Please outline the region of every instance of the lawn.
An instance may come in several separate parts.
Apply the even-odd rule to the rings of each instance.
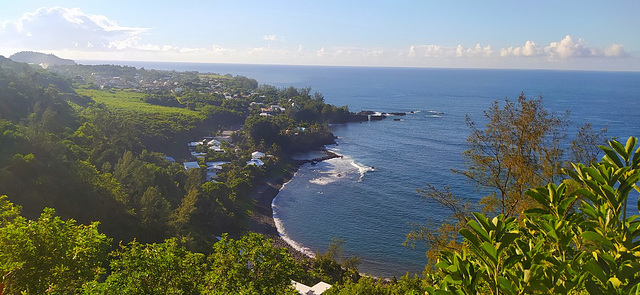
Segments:
[[[84,95],[90,97],[96,102],[104,104],[108,108],[114,111],[137,113],[138,114],[172,114],[190,116],[199,116],[199,112],[194,111],[184,108],[168,107],[155,105],[143,102],[142,98],[146,95],[143,93],[121,90],[104,90],[82,89],[76,89],[76,92],[80,95]]]

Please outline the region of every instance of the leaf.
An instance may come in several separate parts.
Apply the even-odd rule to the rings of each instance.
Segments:
[[[539,208],[532,208],[524,211],[525,214],[530,215],[540,215],[549,214],[549,211],[545,209]]]
[[[511,232],[507,233],[506,232],[500,240],[500,246],[498,247],[498,251],[502,251],[502,249],[507,248],[512,244],[514,240],[518,238],[520,236],[519,233]]]
[[[531,275],[531,271],[529,269],[525,269],[524,271],[524,275],[523,280],[525,283],[528,283],[530,279]]]
[[[504,293],[509,294],[514,294],[515,292],[515,288],[513,284],[508,279],[501,276],[499,276],[497,280],[500,288]]]
[[[581,237],[587,240],[593,241],[596,245],[600,244],[610,247],[608,248],[613,248],[613,245],[609,239],[607,239],[600,234],[592,231],[586,231],[581,234]]]
[[[640,147],[639,147],[634,154],[632,158],[632,167],[635,168],[633,169],[638,168],[638,164],[640,164]]]
[[[607,281],[607,276],[605,272],[602,269],[595,261],[591,260],[585,264],[585,268],[594,276],[601,282],[604,283]]]
[[[615,140],[609,142],[610,146],[614,148],[615,150],[625,161],[626,163],[629,159],[629,155],[624,148],[621,143]]]
[[[600,183],[602,184],[606,184],[608,182],[602,176],[599,171],[593,168],[587,167],[586,167],[582,170],[585,172],[595,180]]]
[[[589,294],[604,294],[597,284],[590,280],[588,280],[585,282],[585,286]]]
[[[504,266],[502,267],[509,268],[514,264],[521,260],[523,257],[523,255],[512,255],[504,262]]]
[[[615,288],[619,288],[622,283],[619,279],[615,277],[611,277],[607,282],[612,284]]]
[[[476,247],[480,247],[480,242],[476,236],[472,232],[465,228],[459,230],[459,233],[469,241],[472,245]]]
[[[478,222],[484,229],[484,231],[488,233],[488,231],[494,227],[485,216],[480,213],[476,212],[472,212],[472,213]],[[488,234],[487,237],[488,239]]]
[[[628,138],[625,148],[625,152],[626,150],[627,155],[631,155],[636,144],[637,140],[635,137],[629,137],[629,140]]]
[[[473,221],[470,221],[468,224],[477,236],[484,241],[489,241],[491,240],[488,232],[482,227],[477,223]]]
[[[481,246],[481,248],[489,257],[493,263],[493,266],[497,266],[498,262],[498,257],[496,248],[493,245],[488,242],[484,242]]]
[[[624,167],[623,163],[620,160],[618,156],[612,149],[602,146],[599,147],[604,151],[606,155],[603,159],[603,160],[612,163],[610,164],[614,164],[619,168]]]

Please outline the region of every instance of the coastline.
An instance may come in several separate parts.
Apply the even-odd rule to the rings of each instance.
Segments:
[[[325,150],[322,150],[327,156],[309,160],[296,160],[290,159],[284,160],[290,168],[285,172],[280,174],[267,177],[251,190],[250,197],[254,202],[254,207],[252,213],[249,217],[249,223],[247,231],[262,234],[266,238],[271,239],[274,246],[287,249],[291,256],[299,262],[312,257],[296,249],[281,237],[274,220],[272,205],[273,200],[278,194],[283,186],[292,179],[302,164],[309,163],[318,162],[342,156]]]

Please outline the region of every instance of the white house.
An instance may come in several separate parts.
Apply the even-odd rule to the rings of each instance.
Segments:
[[[251,159],[251,160],[246,162],[248,166],[249,165],[253,165],[259,167],[264,165],[264,162],[262,160],[258,159]]]
[[[205,154],[207,153],[197,152],[191,152],[191,156],[197,158],[202,158],[207,155]]]
[[[256,151],[251,154],[252,159],[260,159],[265,156],[265,154],[259,151]]]
[[[208,145],[210,150],[212,150],[216,152],[224,153],[225,152],[223,148],[221,146],[221,142],[215,139],[212,139],[208,141],[207,144]]]
[[[223,153],[225,152],[223,148],[220,146],[210,146],[209,149],[215,151],[213,152]]]
[[[231,162],[219,161],[217,162],[206,162],[207,168],[207,170],[222,170],[224,164],[228,164]]]
[[[200,168],[198,162],[194,161],[192,162],[184,162],[184,167],[187,171],[191,169]]]
[[[311,287],[305,285],[301,283],[292,280],[292,284],[298,293],[302,295],[317,295],[321,294],[333,286],[322,281]]]
[[[219,162],[206,162],[206,181],[210,181],[217,176],[217,173],[222,170],[222,166],[231,162],[217,161]]]
[[[207,145],[212,146],[220,146],[221,144],[221,142],[215,139],[211,139],[211,140],[207,142]]]

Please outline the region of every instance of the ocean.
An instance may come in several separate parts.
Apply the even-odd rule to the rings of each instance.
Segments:
[[[384,112],[408,112],[406,116],[391,117],[381,121],[333,125],[333,133],[338,137],[337,144],[326,148],[344,156],[313,165],[303,165],[291,181],[286,184],[273,202],[274,216],[281,235],[301,251],[312,253],[325,250],[333,237],[344,239],[345,254],[361,258],[360,270],[364,273],[382,277],[401,276],[408,272],[421,274],[427,262],[424,245],[418,244],[413,249],[402,245],[413,224],[440,224],[450,213],[440,206],[425,200],[417,190],[429,183],[437,187],[449,186],[452,193],[474,203],[488,193],[478,190],[463,177],[450,171],[464,167],[463,151],[467,149],[466,142],[469,131],[465,121],[467,115],[481,127],[484,123],[483,113],[493,101],[515,100],[522,91],[529,97],[542,96],[545,107],[558,113],[568,110],[571,123],[567,130],[570,137],[577,131],[577,125],[588,122],[597,130],[607,126],[609,136],[625,140],[629,136],[640,136],[640,72],[602,72],[523,70],[392,68],[296,66],[122,62],[130,66],[171,70],[190,70],[247,76],[257,79],[260,83],[281,86],[309,87],[323,94],[326,102],[340,106],[347,105],[351,111],[370,110]],[[635,206],[630,206],[629,212],[637,214]],[[303,158],[311,155],[297,155]]]

